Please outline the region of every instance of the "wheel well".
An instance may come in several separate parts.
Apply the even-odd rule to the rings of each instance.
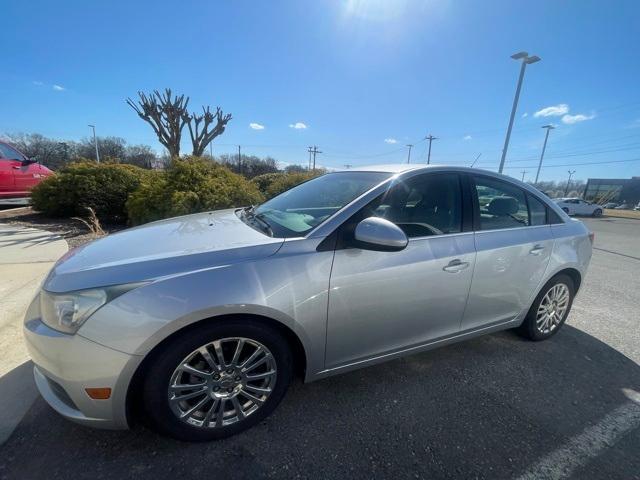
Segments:
[[[567,268],[556,273],[555,277],[556,276],[560,274],[565,274],[569,276],[573,281],[575,286],[576,294],[579,289],[581,284],[581,275],[579,271],[573,268]]]
[[[141,390],[144,376],[149,366],[158,355],[162,352],[163,348],[177,336],[198,328],[203,322],[245,319],[251,319],[270,326],[282,334],[290,346],[293,358],[294,374],[303,378],[306,370],[306,355],[302,343],[296,334],[287,326],[269,317],[250,314],[231,314],[207,318],[186,326],[165,338],[148,353],[136,370],[129,385],[126,402],[127,421],[131,426],[143,413],[140,407]]]

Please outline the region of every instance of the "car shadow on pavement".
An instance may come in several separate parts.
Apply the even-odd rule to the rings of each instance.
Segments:
[[[204,478],[492,478],[587,478],[639,478],[640,466],[640,403],[640,368],[636,363],[590,335],[567,325],[553,338],[545,342],[528,342],[507,331],[305,385],[297,381],[272,416],[257,426],[234,437],[217,442],[192,444],[166,439],[141,426],[122,432],[92,430],[61,419],[39,397],[6,444],[0,448],[0,479],[81,478]]]

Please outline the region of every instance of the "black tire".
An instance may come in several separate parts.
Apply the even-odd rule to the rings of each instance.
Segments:
[[[603,212],[601,208],[600,210],[599,208],[595,210],[592,215],[594,217],[598,217],[602,216]]]
[[[569,209],[567,207],[563,207],[562,209],[565,213],[569,214]]]
[[[161,433],[183,441],[208,441],[228,437],[254,426],[268,416],[277,406],[285,394],[292,378],[292,353],[287,341],[277,330],[251,319],[241,320],[212,321],[190,329],[172,339],[154,359],[145,374],[142,385],[142,402],[145,416],[150,426]],[[277,375],[272,391],[265,401],[256,411],[232,424],[215,427],[200,427],[191,425],[179,419],[169,405],[168,389],[172,374],[178,365],[192,352],[204,345],[215,340],[232,337],[242,337],[258,342],[269,349],[276,363]]]
[[[568,315],[570,312],[575,294],[575,284],[571,277],[565,274],[558,274],[548,281],[540,291],[527,314],[522,324],[516,330],[520,335],[533,341],[539,341],[548,339],[557,333],[564,324]],[[547,293],[557,284],[563,284],[567,286],[569,291],[569,299],[567,308],[562,318],[555,328],[549,332],[544,333],[537,328],[536,321],[536,315],[541,302]]]

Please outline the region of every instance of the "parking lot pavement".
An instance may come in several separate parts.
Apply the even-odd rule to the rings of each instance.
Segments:
[[[67,242],[55,234],[43,230],[5,225],[0,225],[0,407],[0,446],[5,441],[37,395],[31,374],[31,368],[27,352],[22,339],[22,321],[24,313],[38,286],[55,261],[68,250]]]
[[[261,425],[229,439],[213,443],[187,444],[160,437],[141,426],[127,432],[99,431],[77,426],[60,418],[39,398],[6,444],[0,448],[0,479],[77,478],[154,478],[198,477],[243,478],[523,478],[640,479],[640,356],[637,351],[640,316],[637,309],[640,299],[640,260],[632,259],[640,250],[640,222],[605,218],[585,221],[596,233],[596,247],[590,272],[575,303],[568,325],[549,341],[535,343],[522,340],[511,332],[504,332],[309,384],[295,383],[278,410]]]

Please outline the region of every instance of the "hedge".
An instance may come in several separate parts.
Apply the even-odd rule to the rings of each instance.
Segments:
[[[117,223],[123,223],[127,221],[127,213],[125,207],[129,195],[139,187],[144,179],[149,176],[152,172],[131,165],[108,163],[96,163],[92,161],[84,160],[79,162],[68,164],[55,174],[45,179],[32,190],[31,196],[34,209],[47,215],[55,217],[86,216],[86,207],[91,207],[99,219]]]
[[[195,157],[174,160],[166,171],[146,179],[135,192],[131,194],[126,204],[130,224],[135,225],[169,217],[211,210],[256,204],[263,201],[263,197],[257,187],[243,177],[232,172],[225,167],[207,160]]]

